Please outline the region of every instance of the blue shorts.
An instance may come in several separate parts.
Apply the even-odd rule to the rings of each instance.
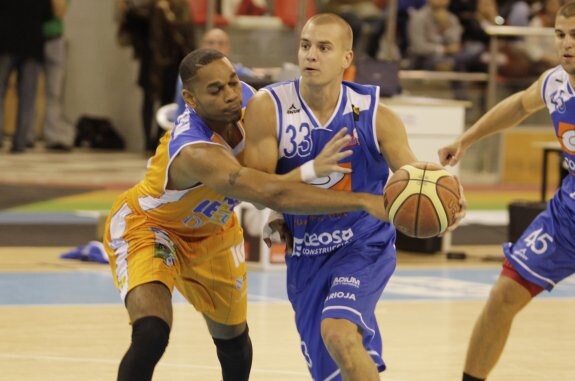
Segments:
[[[569,174],[564,180],[561,187],[549,202],[545,211],[539,214],[515,243],[508,243],[504,245],[504,253],[515,269],[523,278],[550,291],[558,282],[575,273],[575,177]]]
[[[382,342],[375,316],[375,307],[387,283],[395,269],[396,255],[393,241],[385,245],[367,245],[362,241],[339,249],[329,255],[307,256],[286,256],[288,296],[295,312],[296,326],[301,338],[301,349],[314,381],[341,380],[338,367],[329,354],[321,337],[321,321],[326,318],[337,318],[349,320],[362,329],[364,346],[373,359],[380,372],[386,368],[382,358]]]

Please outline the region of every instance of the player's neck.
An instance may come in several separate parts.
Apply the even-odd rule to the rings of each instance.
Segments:
[[[317,86],[313,86],[302,84],[301,89],[301,95],[307,104],[311,109],[320,122],[324,122],[331,117],[339,99],[341,88],[341,83],[334,82],[327,85]]]

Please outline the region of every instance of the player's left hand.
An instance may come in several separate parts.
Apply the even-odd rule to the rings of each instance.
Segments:
[[[331,173],[335,172],[346,173],[350,173],[352,169],[339,166],[338,162],[350,156],[353,152],[350,150],[343,150],[351,141],[351,136],[347,132],[347,128],[343,128],[337,132],[327,144],[323,148],[319,155],[314,158],[314,169],[317,178],[328,176]]]
[[[285,252],[287,255],[291,255],[293,251],[293,237],[286,224],[281,214],[272,210],[264,226],[262,237],[267,247],[271,248],[272,244],[276,244],[285,243]]]

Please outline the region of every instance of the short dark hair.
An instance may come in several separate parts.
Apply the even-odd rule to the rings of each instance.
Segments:
[[[197,74],[198,70],[214,61],[225,57],[226,56],[217,50],[206,48],[201,48],[193,51],[184,57],[179,66],[179,72],[184,88],[190,90],[192,86],[192,83]]]

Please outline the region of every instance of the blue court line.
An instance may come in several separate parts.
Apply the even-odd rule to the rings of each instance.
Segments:
[[[121,304],[119,295],[113,285],[111,274],[103,269],[102,271],[89,271],[54,273],[0,273],[0,305],[32,305]],[[383,293],[382,300],[408,301],[425,300],[478,300],[486,298],[491,286],[499,274],[499,268],[495,267],[491,269],[437,269],[397,270]],[[287,296],[285,290],[285,273],[281,271],[265,272],[251,271],[249,275],[249,302],[254,303],[287,302]],[[543,292],[540,297],[545,298],[575,298],[575,277],[570,277],[558,285],[551,293]],[[184,298],[176,292],[173,300],[177,303],[185,303]]]
[[[79,213],[53,212],[46,213],[24,212],[0,212],[0,224],[97,224],[98,218],[94,216],[83,215]]]

